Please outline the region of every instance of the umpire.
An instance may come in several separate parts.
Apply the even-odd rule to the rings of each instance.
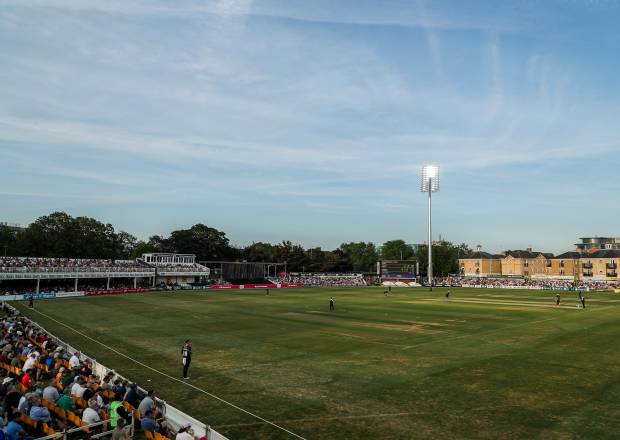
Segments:
[[[188,338],[183,346],[181,351],[182,355],[183,371],[183,379],[189,379],[189,375],[188,375],[190,363],[191,363],[192,349],[190,340]]]

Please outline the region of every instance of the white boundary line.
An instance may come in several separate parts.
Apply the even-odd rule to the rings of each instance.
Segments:
[[[287,433],[296,438],[303,440],[308,440],[303,437],[289,430],[255,414],[221,398],[205,390],[187,382],[169,375],[139,361],[105,344],[54,318],[38,310],[34,309],[35,312],[65,327],[87,339],[92,341],[121,356],[145,368],[170,379],[177,382],[194,389],[213,398],[246,414]]]

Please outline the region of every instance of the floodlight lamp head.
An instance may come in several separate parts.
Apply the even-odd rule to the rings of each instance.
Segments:
[[[432,165],[426,165],[422,167],[421,182],[421,186],[420,188],[421,192],[438,192],[439,190],[439,167]]]

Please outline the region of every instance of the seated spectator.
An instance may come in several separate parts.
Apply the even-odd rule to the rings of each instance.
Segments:
[[[114,376],[114,372],[108,372],[102,379],[100,385],[101,389],[104,390],[109,390],[113,389],[113,385],[112,380]]]
[[[24,387],[29,390],[32,387],[33,383],[32,376],[34,372],[34,370],[32,369],[28,369],[24,375],[22,377],[21,382]]]
[[[73,396],[77,396],[77,394],[81,388],[84,388],[85,382],[84,378],[80,376],[76,376],[74,382],[71,386],[71,395]],[[79,394],[83,394],[83,390],[82,392]]]
[[[49,424],[52,424],[52,419],[48,409],[42,405],[40,398],[37,397],[32,400],[32,405],[29,414],[32,419]]]
[[[72,387],[75,382],[75,380],[77,376],[75,372],[71,370],[70,371],[66,371],[66,373],[62,378],[61,384],[63,388],[68,387]]]
[[[66,411],[73,412],[75,412],[75,405],[74,401],[70,396],[70,389],[66,387],[63,391],[63,393],[60,397],[56,402],[56,405],[62,409]]]
[[[7,413],[9,417],[12,415],[13,409],[18,407],[22,397],[21,393],[19,393],[14,385],[12,385],[7,389],[7,393],[4,400],[4,406]]]
[[[125,420],[121,418],[114,427],[111,437],[112,440],[129,440],[131,439],[129,427],[125,427]]]
[[[112,427],[116,427],[119,420],[123,419],[127,423],[131,423],[131,415],[125,408],[122,402],[122,398],[120,394],[116,394],[113,400],[110,405],[110,416],[111,420],[110,424]]]
[[[155,418],[154,414],[152,410],[148,410],[141,420],[141,428],[145,431],[155,432],[159,432],[159,426],[155,419]]]
[[[21,415],[17,412],[12,415],[12,416],[6,428],[6,432],[8,440],[17,440],[21,438],[27,437],[27,433],[19,422]]]
[[[194,440],[194,433],[192,429],[191,428],[191,424],[188,423],[180,427],[175,439],[178,440]]]
[[[33,400],[36,396],[33,392],[28,392],[22,396],[17,407],[19,412],[29,413],[31,407],[33,402]]]
[[[156,419],[156,415],[155,410],[148,410],[141,422],[141,426],[144,431],[157,432],[167,437],[170,430],[170,427],[167,422],[163,420],[159,422]]]
[[[137,408],[139,406],[140,402],[137,386],[135,383],[131,383],[133,384],[130,384],[128,389],[124,397],[124,400],[130,404],[133,408]]]
[[[97,400],[91,399],[88,403],[88,407],[84,410],[82,416],[82,420],[86,423],[90,425],[101,421],[101,419],[98,413],[99,407],[98,409]]]
[[[141,401],[138,408],[142,417],[144,417],[147,412],[151,410],[155,411],[155,416],[156,414],[155,394],[153,390],[149,390],[146,397]]]
[[[80,358],[79,360],[80,352],[78,351],[74,353],[69,360],[69,364],[71,369],[75,369],[80,367]]]
[[[60,396],[58,391],[55,385],[55,381],[51,379],[48,386],[44,388],[42,395],[42,398],[48,401],[52,402],[56,402],[59,398]]]
[[[36,354],[34,353],[30,353],[24,364],[22,368],[22,371],[26,372],[29,370],[33,369],[36,365]]]

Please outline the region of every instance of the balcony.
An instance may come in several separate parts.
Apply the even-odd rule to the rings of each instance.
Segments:
[[[583,276],[586,277],[591,277],[593,276],[593,272],[591,270],[589,271],[583,271]]]
[[[583,269],[592,269],[593,267],[592,263],[590,262],[586,262],[588,263],[583,263],[582,265]]]
[[[615,271],[617,268],[617,263],[613,262],[614,263],[607,263],[606,266],[607,269],[613,269]]]
[[[608,271],[607,273],[607,277],[611,278],[615,278],[619,276],[618,275],[616,271],[611,271],[613,272]]]

